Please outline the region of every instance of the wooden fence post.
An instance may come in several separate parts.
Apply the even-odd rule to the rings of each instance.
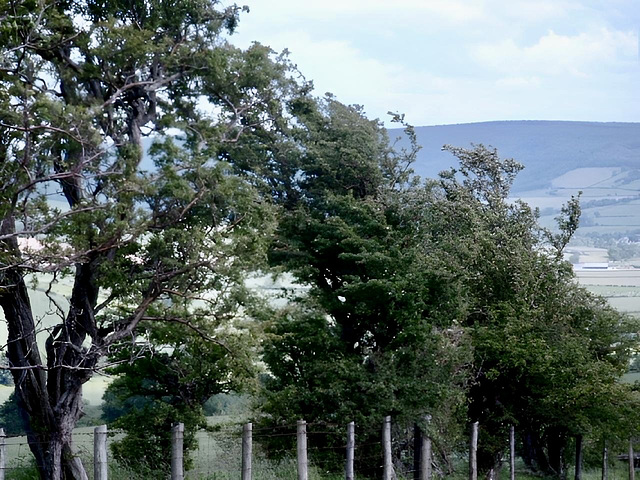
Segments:
[[[252,423],[248,423],[243,426],[242,447],[242,473],[241,480],[251,480],[252,476]]]
[[[426,431],[421,431],[421,442],[420,465],[420,471],[419,480],[431,480],[432,472],[431,458],[432,454],[432,446],[431,439]],[[424,417],[425,425],[429,424],[432,416],[428,415]]]
[[[602,462],[602,480],[608,480],[608,452],[607,441],[605,438],[603,441]]]
[[[510,480],[515,480],[515,427],[511,424],[510,429],[509,441],[510,447]]]
[[[634,455],[633,444],[633,440],[634,439],[630,438],[629,443],[629,480],[635,480],[635,464]]]
[[[383,424],[383,450],[384,454],[383,475],[383,480],[393,480],[394,474],[392,460],[391,437],[391,416],[385,416]]]
[[[414,422],[414,431],[413,460],[413,480],[420,480],[421,467],[422,461],[422,439],[423,435],[422,431],[418,422]]]
[[[0,428],[0,480],[5,480],[6,462],[6,436],[4,428]]]
[[[583,454],[582,450],[583,450],[583,435],[577,435],[575,441],[576,439],[576,444],[575,467],[575,477],[574,475],[575,480],[581,480],[582,476],[582,467],[583,459],[582,461]]]
[[[478,434],[478,430],[479,422],[474,422],[472,425],[470,444],[469,457],[469,480],[477,480],[477,454]]]
[[[297,458],[298,480],[308,480],[308,468],[307,445],[307,437],[306,422],[303,420],[298,420],[297,425]]]
[[[354,480],[354,464],[355,442],[355,424],[352,420],[347,426],[347,435],[346,454],[345,477],[346,480]]]
[[[172,443],[171,466],[171,480],[184,480],[183,454],[184,428],[184,423],[178,423],[172,427]]]
[[[94,428],[94,480],[107,480],[108,478],[107,443],[107,425],[101,425]]]

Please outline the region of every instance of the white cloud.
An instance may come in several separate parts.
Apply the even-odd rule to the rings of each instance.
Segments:
[[[629,120],[627,112],[616,118],[616,103],[604,95],[589,91],[582,83],[585,75],[594,75],[606,65],[611,66],[630,53],[635,40],[630,34],[605,30],[589,35],[563,36],[550,32],[532,46],[519,46],[513,41],[492,45],[485,45],[474,49],[477,61],[495,72],[480,76],[471,76],[455,72],[448,75],[430,74],[428,65],[394,63],[381,61],[343,40],[317,40],[303,30],[280,33],[272,37],[271,46],[277,50],[288,46],[292,52],[291,57],[307,77],[314,80],[317,94],[321,95],[328,91],[335,94],[342,102],[363,104],[369,116],[388,121],[387,111],[391,110],[405,113],[409,121],[418,125],[509,119],[566,119],[595,120],[600,119],[588,112],[598,104],[604,120]]]
[[[536,76],[527,77],[519,76],[509,76],[507,77],[499,78],[496,82],[496,86],[500,88],[515,88],[519,89],[524,88],[538,87],[541,85],[541,81],[540,77]]]
[[[552,0],[513,0],[506,2],[499,0],[494,0],[487,5],[495,15],[493,16],[511,19],[523,19],[528,23],[545,20],[562,18],[570,13],[583,8],[579,3],[574,1]]]
[[[255,0],[249,3],[250,8],[263,15],[276,16],[288,21],[303,17],[310,18],[325,18],[337,15],[350,15],[354,14],[363,19],[373,15],[383,14],[389,18],[405,17],[408,13],[412,16],[428,14],[437,16],[438,18],[458,23],[487,19],[492,13],[486,9],[485,1],[467,0],[396,0],[392,2],[385,0],[331,0],[302,2],[298,0]]]
[[[305,76],[314,81],[316,88],[321,94],[329,91],[333,93],[361,91],[365,92],[373,88],[387,90],[393,88],[392,78],[394,67],[373,58],[367,58],[357,49],[344,40],[315,40],[307,33],[303,31],[290,31],[273,36],[268,45],[277,51],[287,48],[290,52],[290,58],[298,67]]]
[[[269,45],[277,51],[288,44],[291,51],[290,57],[306,77],[313,80],[316,94],[321,96],[328,92],[336,95],[338,99],[345,103],[363,104],[370,117],[388,121],[387,111],[398,111],[412,117],[411,121],[419,121],[423,124],[435,121],[452,107],[454,97],[469,96],[469,101],[473,97],[478,81],[470,79],[438,76],[422,70],[419,65],[404,65],[400,63],[383,62],[371,57],[347,42],[334,40],[316,41],[304,31],[293,31],[274,36]],[[465,109],[470,104],[465,101]]]
[[[471,47],[472,54],[478,63],[503,73],[516,72],[520,75],[542,75],[555,76],[570,75],[582,77],[601,73],[603,69],[627,62],[637,52],[637,38],[634,32],[612,31],[604,28],[595,31],[571,36],[557,34],[551,30],[534,44],[529,46],[520,46],[512,39],[505,39],[500,42]]]
[[[252,0],[246,0],[253,12],[241,20],[237,42],[242,46],[256,39],[278,51],[287,48],[305,76],[315,82],[317,95],[332,91],[342,102],[363,104],[370,116],[385,119],[387,110],[405,112],[409,121],[419,125],[505,119],[628,120],[640,119],[640,92],[636,87],[640,70],[637,58],[637,35],[615,22],[621,11],[629,13],[628,0],[614,0],[617,9],[615,14],[589,0],[401,0],[393,2],[386,0]]]

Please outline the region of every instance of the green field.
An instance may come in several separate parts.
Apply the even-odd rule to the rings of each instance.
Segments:
[[[590,291],[606,298],[609,303],[615,308],[622,312],[640,316],[640,270],[624,270],[585,271],[576,271],[578,282]]]
[[[562,205],[580,192],[582,209],[581,226],[578,231],[578,235],[587,236],[593,234],[617,234],[621,236],[636,230],[640,230],[640,199],[637,194],[640,190],[640,182],[637,171],[618,167],[606,167],[602,168],[577,168],[553,179],[550,188],[521,192],[519,197],[532,206],[540,209],[543,214],[540,219],[540,224],[550,229],[555,227],[555,219]]]

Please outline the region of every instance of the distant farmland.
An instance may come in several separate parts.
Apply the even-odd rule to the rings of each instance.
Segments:
[[[613,307],[623,312],[635,315],[640,317],[640,269],[636,270],[615,270],[590,271],[576,271],[576,275],[579,283],[594,293],[601,295],[606,298]]]

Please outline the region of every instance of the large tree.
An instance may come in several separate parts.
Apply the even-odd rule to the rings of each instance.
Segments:
[[[223,35],[238,23],[238,7],[220,7],[215,0],[172,1],[12,0],[0,2],[0,302],[8,327],[7,353],[20,405],[28,417],[28,439],[43,479],[86,478],[82,465],[71,449],[71,432],[82,412],[81,387],[101,365],[101,358],[118,347],[146,340],[135,335],[140,322],[173,322],[215,341],[218,331],[207,321],[220,313],[221,304],[235,299],[227,294],[241,282],[242,266],[256,266],[272,224],[272,211],[246,179],[234,174],[228,163],[241,156],[263,158],[259,140],[281,130],[285,100],[299,88],[288,78],[289,64],[273,59],[269,50],[257,44],[244,51],[230,47]],[[34,317],[26,281],[49,273],[52,285],[64,276],[73,279],[67,307],[50,298],[59,321],[49,328]],[[142,162],[145,136],[153,139],[148,165]]]
[[[509,199],[511,185],[521,166],[512,160],[501,160],[496,151],[479,145],[471,149],[449,148],[459,161],[459,166],[441,176],[442,197],[433,205],[436,221],[433,230],[451,271],[457,273],[465,286],[467,310],[464,326],[471,338],[474,359],[473,382],[469,391],[469,417],[482,425],[479,446],[479,468],[489,476],[494,475],[503,455],[510,423],[516,425],[526,447],[524,455],[531,466],[551,475],[563,476],[564,451],[571,436],[585,435],[595,430],[606,430],[605,425],[620,424],[633,399],[630,388],[618,381],[626,370],[632,350],[636,343],[637,322],[617,312],[604,301],[577,285],[570,265],[562,260],[562,251],[578,227],[580,211],[577,197],[567,203],[558,219],[558,233],[552,233],[539,226],[537,213],[524,203]],[[627,417],[626,423],[636,422],[635,418]]]
[[[300,283],[310,287],[306,295],[277,314],[270,329],[271,337],[264,350],[270,373],[264,407],[269,422],[288,423],[301,416],[310,421],[328,423],[326,430],[335,424],[355,420],[363,447],[357,453],[362,468],[372,475],[370,457],[375,454],[382,416],[393,415],[397,424],[411,427],[415,420],[431,413],[433,431],[446,431],[453,440],[459,414],[464,411],[465,365],[468,353],[464,335],[455,322],[460,316],[457,283],[423,244],[426,221],[425,201],[433,200],[432,190],[411,179],[410,166],[418,147],[414,144],[405,150],[393,148],[381,123],[367,119],[359,107],[345,106],[330,97],[320,104],[297,104],[295,110],[299,119],[294,137],[301,143],[295,158],[295,172],[270,257],[272,262],[292,272]],[[322,439],[329,446],[342,442],[342,426],[338,425],[336,434]]]
[[[451,409],[467,386],[468,419],[482,424],[479,457],[481,471],[492,477],[501,461],[509,424],[515,424],[535,452],[524,455],[539,469],[550,474],[562,475],[562,455],[570,436],[586,434],[612,422],[619,424],[632,399],[630,388],[617,382],[627,366],[637,325],[576,285],[570,266],[562,260],[562,250],[577,227],[579,215],[577,198],[570,202],[559,219],[560,232],[553,234],[538,226],[538,214],[527,205],[509,198],[511,184],[521,167],[516,161],[500,159],[496,151],[480,146],[469,149],[449,148],[460,164],[431,181],[412,179],[406,167],[412,151],[395,155],[382,131],[355,111],[330,100],[323,110],[308,109],[302,119],[304,143],[290,203],[278,230],[280,236],[271,258],[289,268],[309,289],[306,301],[277,315],[264,355],[273,376],[268,380],[265,408],[272,420],[291,420],[299,416],[332,424],[338,419],[356,419],[364,437],[377,435],[381,416],[391,414],[401,422],[432,414],[431,434],[438,439],[438,427],[446,424],[449,435],[466,422]]]

